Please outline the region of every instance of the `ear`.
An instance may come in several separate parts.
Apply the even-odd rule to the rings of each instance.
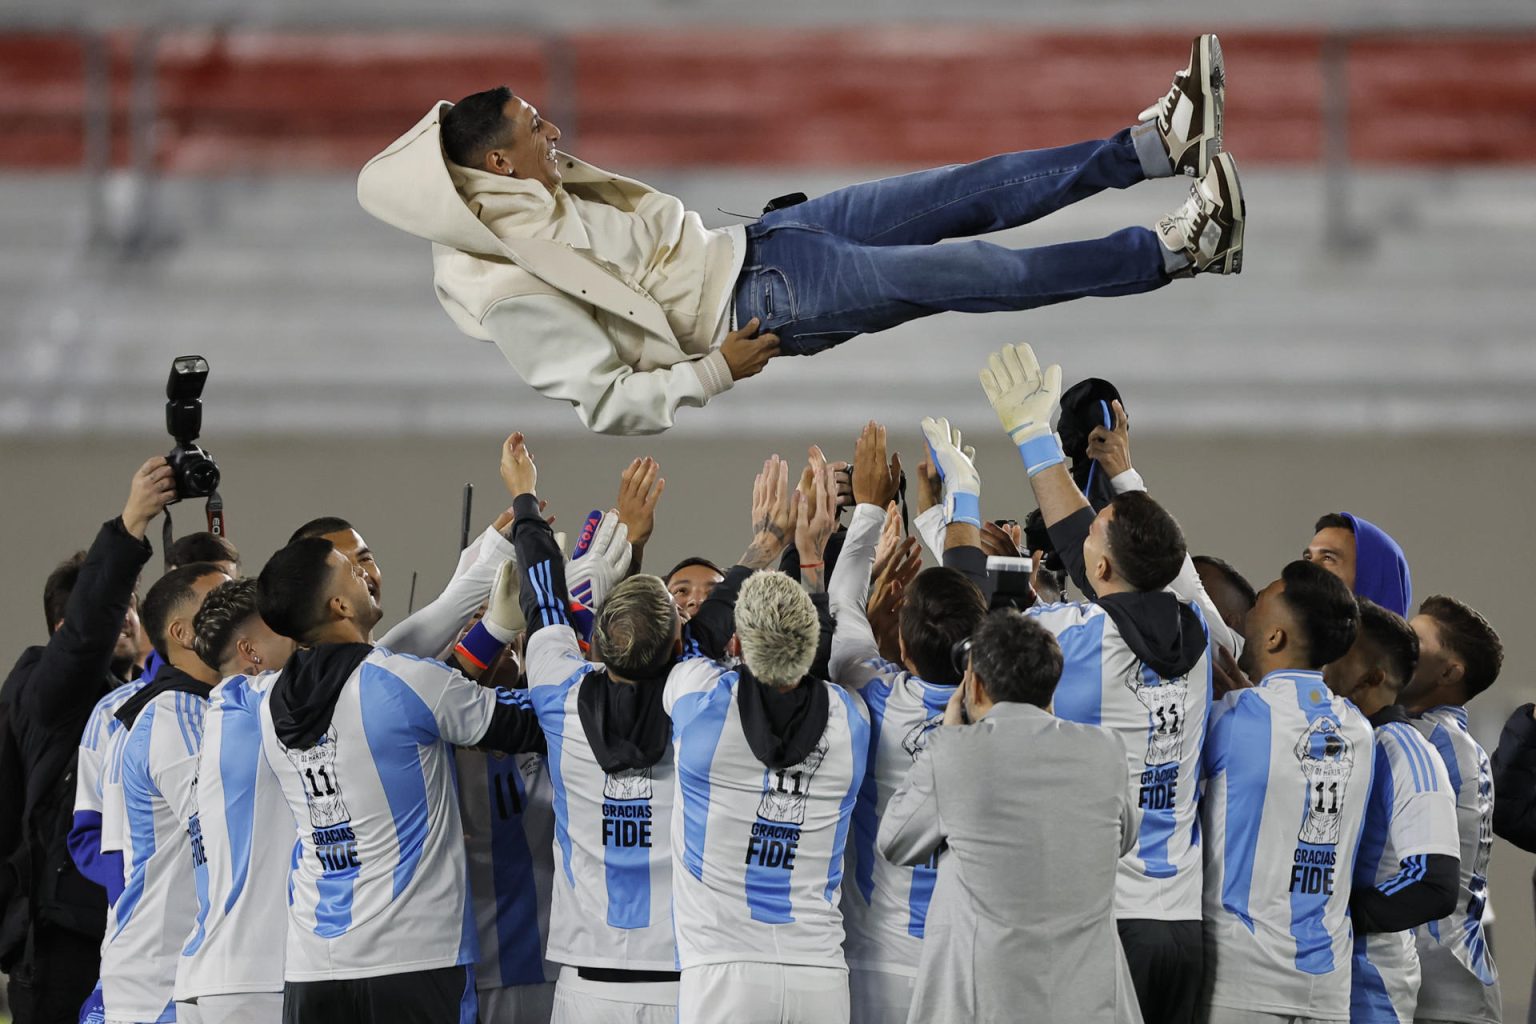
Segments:
[[[328,616],[333,620],[342,621],[353,618],[353,610],[347,599],[341,595],[335,595],[328,600],[327,607]]]
[[[177,618],[171,621],[167,629],[168,637],[181,647],[189,651],[193,650],[193,633],[191,619]]]
[[[512,164],[505,150],[500,148],[495,148],[486,152],[482,169],[499,176],[506,176],[512,173]]]
[[[1444,668],[1442,672],[1442,681],[1448,685],[1459,686],[1463,683],[1466,673],[1466,668],[1464,664],[1452,659],[1446,659]]]
[[[1264,648],[1267,653],[1276,653],[1282,650],[1288,645],[1289,639],[1286,630],[1280,626],[1274,626],[1264,639]]]
[[[242,636],[236,640],[236,651],[239,658],[244,664],[253,666],[260,665],[260,660],[248,637]]]
[[[1092,572],[1092,579],[1101,582],[1109,582],[1115,575],[1112,563],[1107,557],[1101,556],[1095,563]]]

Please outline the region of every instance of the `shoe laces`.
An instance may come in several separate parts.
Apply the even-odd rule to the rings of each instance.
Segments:
[[[1191,185],[1189,196],[1184,203],[1167,217],[1167,222],[1179,232],[1186,246],[1191,249],[1195,248],[1202,233],[1211,216],[1211,212],[1197,185]]]

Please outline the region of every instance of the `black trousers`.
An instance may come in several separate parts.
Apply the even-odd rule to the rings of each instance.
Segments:
[[[1202,921],[1120,920],[1117,926],[1145,1024],[1194,1024],[1205,973]]]
[[[359,979],[313,982],[289,982],[284,985],[283,1024],[475,1024],[477,1003],[471,969],[463,966]]]
[[[39,924],[34,939],[33,954],[29,962],[18,966],[8,980],[7,994],[14,1024],[78,1024],[81,1007],[95,987],[99,971],[100,937],[93,938],[47,924]]]

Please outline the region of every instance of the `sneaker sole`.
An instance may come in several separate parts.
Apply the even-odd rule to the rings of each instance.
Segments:
[[[1239,274],[1242,268],[1246,207],[1235,160],[1229,153],[1218,153],[1215,158],[1219,186],[1224,207],[1231,217],[1231,240],[1225,252],[1206,269],[1225,274]]]
[[[1202,120],[1197,151],[1197,164],[1194,170],[1186,173],[1198,178],[1202,177],[1208,172],[1212,159],[1222,151],[1223,110],[1225,82],[1224,60],[1218,37],[1214,34],[1203,34],[1195,41],[1197,54],[1192,62],[1191,77],[1200,82]],[[1201,73],[1196,75],[1196,62]]]

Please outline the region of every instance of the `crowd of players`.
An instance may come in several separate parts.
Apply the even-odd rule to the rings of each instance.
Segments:
[[[617,502],[568,545],[547,520],[530,446],[515,433],[500,453],[511,508],[470,546],[442,595],[379,638],[383,573],[356,525],[316,518],[249,578],[226,539],[193,534],[165,553],[170,569],[137,600],[150,523],[176,495],[171,468],[153,458],[134,475],[126,508],[44,588],[49,642],[24,654],[0,694],[4,814],[17,826],[3,853],[4,952],[16,1021],[386,1022],[915,1021],[1499,1022],[1498,978],[1483,930],[1495,769],[1468,731],[1465,706],[1499,676],[1501,641],[1482,615],[1451,596],[1411,605],[1407,560],[1389,536],[1362,517],[1340,513],[1294,528],[1306,552],[1257,592],[1225,561],[1189,555],[1179,526],[1131,466],[1126,413],[1108,392],[1074,389],[1063,409],[1060,374],[1019,345],[990,358],[982,387],[1025,462],[1043,530],[984,520],[977,464],[945,420],[926,419],[909,521],[906,480],[882,425],[866,426],[845,463],[813,451],[803,472],[773,455],[752,483],[747,549],[731,563],[693,556],[662,577],[640,571],[664,485],[651,458],[625,469]]]

